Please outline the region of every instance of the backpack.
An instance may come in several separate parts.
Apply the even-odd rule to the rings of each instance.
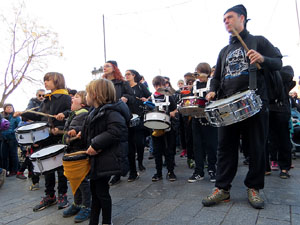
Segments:
[[[280,71],[270,71],[266,69],[265,68],[266,74],[265,78],[267,86],[267,91],[270,105],[271,104],[282,104],[285,98],[285,94],[284,87]]]
[[[279,71],[270,71],[266,69],[265,70],[266,74],[265,79],[267,87],[267,91],[269,100],[269,105],[270,111],[286,112],[290,112],[289,93],[289,92],[295,85],[295,81],[293,81],[293,75],[294,77],[293,69],[289,66],[285,66]]]

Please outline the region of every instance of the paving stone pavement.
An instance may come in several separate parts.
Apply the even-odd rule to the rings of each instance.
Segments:
[[[154,160],[148,160],[148,152],[145,152],[145,161],[146,171],[140,173],[140,177],[137,181],[129,183],[126,178],[122,178],[122,182],[115,186],[111,187],[111,192],[113,203],[113,221],[114,225],[153,225],[157,224],[168,225],[179,225],[220,224],[224,225],[231,224],[246,225],[279,224],[281,225],[300,224],[300,158],[293,161],[295,168],[291,170],[291,178],[286,180],[280,179],[278,171],[272,172],[271,176],[266,177],[265,189],[260,192],[265,200],[265,209],[261,210],[254,209],[248,204],[246,196],[246,188],[243,183],[244,178],[247,171],[247,166],[243,165],[241,155],[237,176],[235,177],[231,191],[231,201],[212,207],[203,207],[201,203],[202,198],[208,195],[215,185],[210,182],[207,173],[204,180],[194,183],[188,183],[187,180],[193,171],[187,167],[186,158],[181,158],[176,155],[176,166],[175,170],[178,180],[174,182],[169,182],[165,177],[167,171],[163,170],[164,180],[152,183],[151,178],[155,171]],[[36,191],[29,191],[30,180],[21,180],[9,176],[0,191],[0,224],[19,225],[27,224],[34,225],[39,225],[74,224],[74,217],[68,218],[62,218],[62,210],[57,210],[57,206],[52,206],[40,212],[32,212],[33,206],[39,202],[44,193],[44,179],[41,179],[40,185],[41,189]],[[71,190],[69,189],[68,199],[72,202]],[[80,224],[88,224],[88,222],[84,222]]]

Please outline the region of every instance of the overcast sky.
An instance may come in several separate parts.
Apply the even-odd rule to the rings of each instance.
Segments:
[[[242,3],[247,8],[249,21],[247,28],[253,35],[263,35],[281,50],[282,54],[288,56],[283,59],[284,65],[292,65],[295,71],[295,77],[300,76],[300,68],[299,61],[300,57],[299,34],[295,4],[295,0],[211,0],[103,0],[66,1],[60,0],[26,0],[26,12],[40,24],[51,29],[59,34],[59,42],[64,48],[64,57],[48,62],[48,71],[58,71],[65,75],[67,86],[79,90],[85,89],[85,85],[92,79],[91,71],[95,67],[99,68],[104,62],[102,15],[105,15],[107,60],[116,60],[123,75],[126,69],[135,69],[145,76],[147,81],[151,84],[152,78],[157,75],[169,76],[173,85],[187,72],[193,72],[197,64],[201,62],[208,62],[212,67],[216,62],[219,51],[228,43],[229,35],[225,30],[223,22],[223,14],[229,7]],[[22,86],[6,101],[13,103],[19,111],[24,109],[30,97],[34,96],[35,90],[42,87],[29,88]],[[11,1],[1,1],[0,6],[2,11],[8,9]],[[4,68],[0,66],[1,74]]]

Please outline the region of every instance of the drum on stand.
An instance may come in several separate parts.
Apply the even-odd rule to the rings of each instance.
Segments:
[[[230,125],[244,120],[254,115],[259,112],[262,106],[262,102],[259,96],[255,92],[254,90],[248,90],[243,92],[239,93],[225,99],[221,99],[213,102],[207,105],[204,111],[208,120],[212,126],[218,127]]]
[[[17,129],[15,133],[18,143],[24,145],[28,145],[33,144],[37,142],[45,139],[49,137],[49,127],[47,127],[47,123],[45,122],[35,122],[37,123],[33,123],[21,126],[18,128]]]
[[[53,145],[42,149],[34,153],[30,156],[30,160],[32,161],[34,167],[33,171],[37,173],[42,173],[49,172],[62,166],[62,160],[64,153],[64,151],[67,146],[68,145],[59,144],[57,145]]]

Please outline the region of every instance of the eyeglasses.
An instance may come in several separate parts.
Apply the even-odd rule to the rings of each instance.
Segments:
[[[105,65],[102,67],[107,68],[113,67],[110,65]]]
[[[130,73],[126,73],[125,76],[129,76],[133,74]]]
[[[44,97],[46,95],[42,94],[37,95],[40,97]]]

